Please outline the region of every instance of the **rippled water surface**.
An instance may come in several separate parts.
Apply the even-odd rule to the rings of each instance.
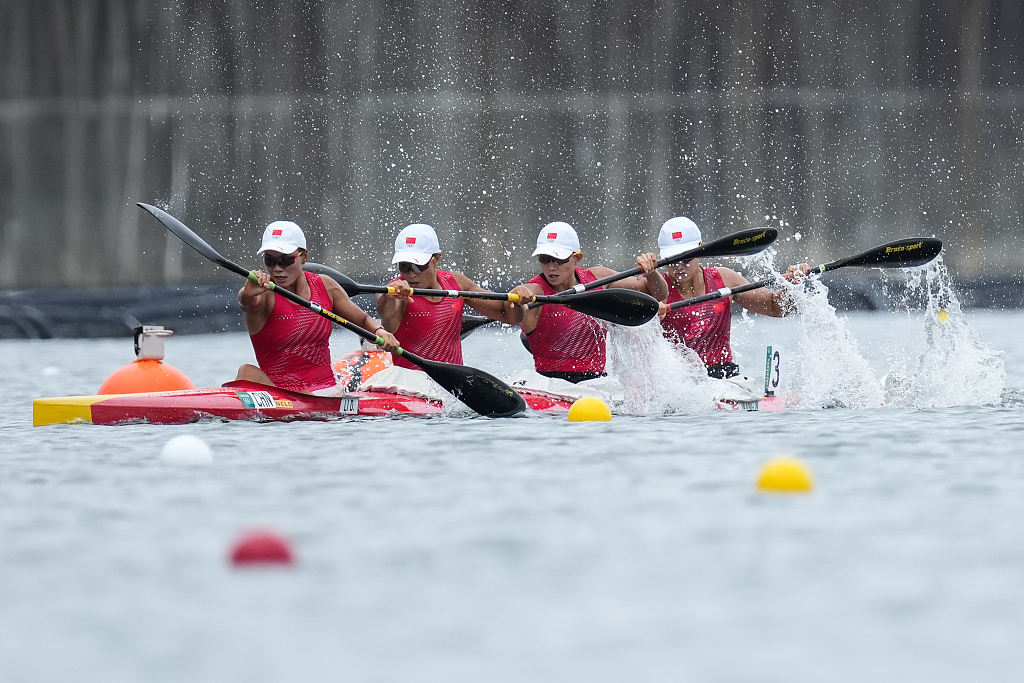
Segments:
[[[1024,664],[1024,476],[1021,388],[1024,384],[1024,313],[968,313],[966,319],[982,341],[1005,354],[1006,382],[992,405],[957,405],[924,396],[909,407],[617,416],[611,423],[572,423],[548,414],[500,421],[465,417],[359,420],[320,423],[30,427],[32,398],[94,392],[106,374],[131,359],[131,340],[0,342],[0,360],[8,383],[0,439],[0,681],[679,681],[926,681],[1015,680]],[[870,376],[879,378],[901,363],[912,370],[924,336],[919,314],[861,314],[844,320]],[[220,384],[253,355],[244,335],[170,338],[167,359],[202,386]],[[252,526],[272,526],[292,539],[299,562],[293,570],[235,572],[224,560],[234,537]],[[815,472],[816,490],[802,497],[759,496],[752,485],[762,462],[779,452],[799,455]],[[759,366],[765,342],[806,349],[793,319],[734,324],[737,352],[747,369]],[[529,360],[512,335],[484,328],[467,342],[467,362],[499,374],[524,367]],[[169,437],[185,433],[202,436],[215,452],[210,467],[183,467],[161,463],[158,452]],[[354,347],[353,337],[335,334],[338,352]],[[846,367],[837,346],[826,353],[830,363]]]

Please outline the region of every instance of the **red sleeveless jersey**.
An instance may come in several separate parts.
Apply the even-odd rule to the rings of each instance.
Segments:
[[[436,302],[420,296],[415,296],[410,299],[401,323],[394,335],[403,348],[430,360],[456,364],[464,363],[460,338],[464,300],[460,298],[444,298]],[[437,270],[437,278],[441,289],[458,290],[458,284],[450,272]],[[393,354],[394,365],[411,369],[422,370],[397,354]],[[395,278],[390,282],[394,282],[401,278]]]
[[[334,386],[336,382],[331,364],[329,341],[332,330],[332,323],[323,317],[282,297],[277,296],[270,316],[260,331],[250,337],[259,366],[277,387],[290,390],[307,392]],[[333,311],[333,303],[320,276],[304,272],[311,291],[310,300],[322,306],[325,310]]]
[[[662,321],[665,336],[675,343],[682,343],[697,352],[705,366],[733,361],[730,344],[731,318],[731,300],[727,297],[669,311]],[[712,292],[725,287],[722,277],[717,268],[702,268],[706,292]],[[667,301],[670,304],[684,299],[667,277],[669,293]]]
[[[561,305],[545,304],[541,310],[536,328],[527,336],[537,372],[604,372],[606,363],[606,330],[601,321]],[[576,279],[582,284],[590,283],[598,278],[588,269],[575,268]],[[556,293],[543,276],[539,275],[528,282],[542,287],[545,294],[551,295]]]

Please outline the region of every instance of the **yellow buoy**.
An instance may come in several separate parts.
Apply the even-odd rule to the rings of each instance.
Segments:
[[[946,323],[948,319],[949,315],[948,311],[945,309],[941,309],[937,311],[937,317],[940,323]]]
[[[609,407],[602,399],[595,397],[583,397],[575,401],[571,406],[568,412],[568,421],[572,422],[595,421],[609,421],[613,418]]]
[[[813,487],[813,478],[810,471],[804,463],[795,457],[791,456],[781,456],[771,460],[764,465],[757,481],[757,488],[763,492],[784,493],[803,493],[811,491]]]

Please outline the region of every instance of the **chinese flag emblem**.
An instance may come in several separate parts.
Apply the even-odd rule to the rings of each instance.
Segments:
[[[551,240],[553,240],[557,239],[557,232],[548,232],[547,235],[546,239]]]
[[[408,244],[415,244],[416,242],[416,238],[414,237],[406,237],[405,243]]]
[[[276,229],[272,231],[272,236],[281,236],[283,232],[281,229]]]
[[[725,309],[725,303],[720,301],[713,304],[713,309],[715,313],[722,313]]]
[[[671,236],[672,239],[681,239],[682,235],[681,231],[676,231],[678,232],[673,232]]]

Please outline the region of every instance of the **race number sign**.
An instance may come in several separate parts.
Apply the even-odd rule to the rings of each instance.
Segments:
[[[765,373],[765,396],[775,396],[782,395],[785,390],[785,367],[783,350],[780,346],[767,346]]]

